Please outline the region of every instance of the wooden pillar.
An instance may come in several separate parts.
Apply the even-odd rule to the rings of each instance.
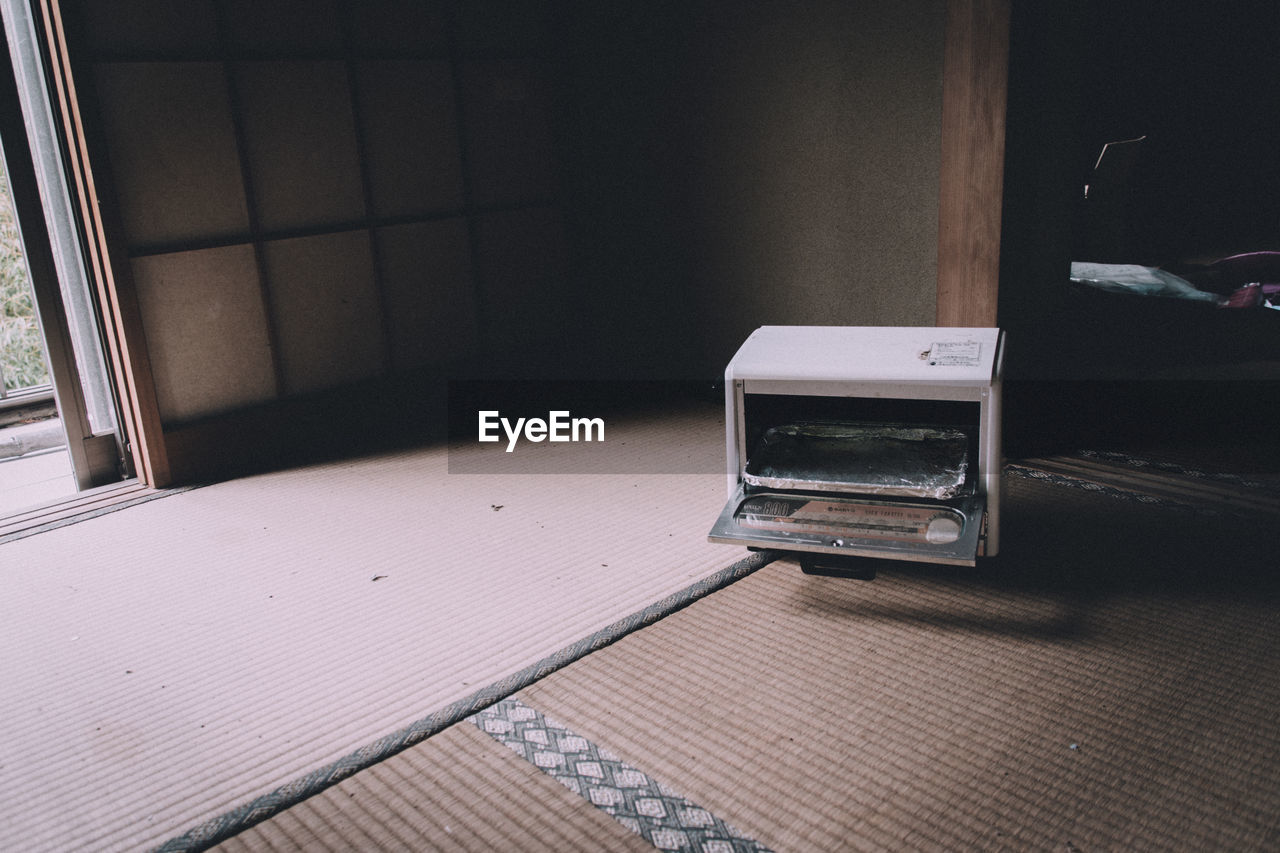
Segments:
[[[947,0],[944,53],[936,321],[939,326],[995,326],[997,318],[1007,87],[1010,0]]]

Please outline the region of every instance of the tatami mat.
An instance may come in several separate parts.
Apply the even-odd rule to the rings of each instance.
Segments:
[[[421,851],[442,850],[493,851],[584,851],[653,851],[653,847],[600,810],[583,806],[582,799],[468,723],[454,727],[391,760],[376,765],[277,816],[217,846],[224,853],[257,853],[261,851]]]
[[[6,721],[0,780],[0,850],[141,849],[172,839],[365,748],[381,757],[379,740],[413,724],[736,562],[743,554],[705,543],[705,528],[724,502],[721,410],[713,404],[659,420],[612,423],[608,440],[631,449],[636,466],[594,467],[559,449],[558,475],[507,473],[450,475],[445,448],[407,451],[257,476],[178,494],[0,546],[6,593],[0,603],[0,719]]]
[[[993,566],[977,570],[896,569],[870,583],[805,576],[789,560],[775,563],[693,607],[522,692],[525,701],[614,749],[776,850],[965,849],[1273,849],[1280,838],[1280,734],[1280,604],[1267,537],[1222,520],[1027,480],[1012,481],[1005,552]],[[1092,540],[1076,524],[1094,525]]]
[[[1252,520],[1076,482],[1012,474],[1008,479],[1002,556],[973,569],[903,564],[883,567],[874,582],[805,576],[791,559],[777,562],[525,688],[518,700],[619,757],[771,850],[1271,850],[1280,844],[1280,664],[1280,595],[1269,538]],[[467,831],[503,833],[498,849],[556,850],[555,837],[509,812],[520,799],[538,813],[560,806],[561,833],[590,833],[600,813],[586,795],[567,802],[548,777],[531,776],[512,787],[485,767],[510,755],[496,740],[487,748],[464,724],[377,769],[419,785],[411,799],[430,804],[450,796],[447,769],[464,762],[470,770],[451,794],[474,801]],[[400,839],[383,849],[482,850],[478,843],[440,835],[442,822],[458,830],[459,808],[422,807],[397,796],[363,810],[339,799],[364,773],[295,810],[291,827],[327,814],[372,825],[420,819],[422,835]],[[320,840],[285,825],[286,813],[228,843],[226,850],[328,850]],[[602,832],[597,849],[630,849],[621,838]]]
[[[469,721],[404,740],[428,717],[512,686],[518,701],[712,818],[766,849],[1274,849],[1280,842],[1280,665],[1280,591],[1268,529],[1255,515],[1023,467],[1007,476],[1001,556],[972,569],[891,563],[871,582],[805,576],[791,560],[729,571],[744,550],[703,544],[725,495],[721,473],[673,473],[717,468],[719,411],[708,408],[620,429],[631,457],[614,472],[557,447],[559,474],[523,474],[500,456],[501,474],[450,474],[444,448],[389,454],[255,477],[175,495],[0,546],[8,590],[0,606],[6,737],[0,768],[0,848],[38,850],[200,847],[209,826],[241,831],[224,850],[643,850],[648,843],[592,801],[539,769],[552,757],[523,758]],[[675,599],[713,577],[739,580],[632,634]],[[568,665],[539,666],[605,627],[621,638]],[[334,786],[314,782],[335,765]]]

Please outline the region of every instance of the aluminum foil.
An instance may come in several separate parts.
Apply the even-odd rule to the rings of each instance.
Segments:
[[[924,498],[942,501],[963,493],[969,453],[969,436],[961,429],[911,426],[808,422],[783,425],[766,431],[744,469],[743,479],[748,485],[772,489],[830,491],[848,493]]]

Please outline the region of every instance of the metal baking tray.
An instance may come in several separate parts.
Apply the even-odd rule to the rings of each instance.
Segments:
[[[859,424],[824,422],[801,422],[776,426],[765,431],[744,468],[742,480],[751,487],[776,490],[798,490],[946,500],[973,490],[966,483],[971,442],[968,433],[960,428],[885,424]]]

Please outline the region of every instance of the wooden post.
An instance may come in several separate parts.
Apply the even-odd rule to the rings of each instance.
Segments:
[[[947,0],[943,70],[943,90],[936,312],[937,326],[996,326],[999,270],[1008,66],[1009,0]]]

